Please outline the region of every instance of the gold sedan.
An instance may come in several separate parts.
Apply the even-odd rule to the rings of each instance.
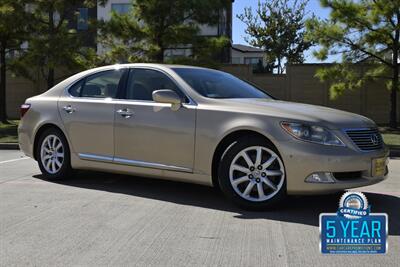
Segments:
[[[248,209],[262,209],[274,205],[288,194],[310,194],[335,191],[377,183],[388,176],[387,162],[388,150],[385,146],[374,122],[362,116],[325,107],[280,101],[275,99],[256,87],[229,74],[219,71],[197,67],[153,64],[126,64],[109,66],[88,70],[70,77],[42,94],[28,99],[21,107],[22,118],[19,127],[19,144],[25,154],[36,159],[44,176],[49,179],[68,178],[73,169],[96,170],[162,178],[196,183],[219,187],[225,195],[237,204]]]

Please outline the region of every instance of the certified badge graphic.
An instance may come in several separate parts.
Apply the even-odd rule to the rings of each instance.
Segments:
[[[370,209],[368,206],[368,201],[366,197],[363,193],[357,192],[347,192],[342,195],[342,196],[339,202],[339,204],[338,215],[343,216],[349,219],[358,219],[362,217],[363,216],[365,216],[369,215]]]
[[[365,195],[359,192],[346,192],[340,199],[337,213],[324,213],[320,214],[320,251],[324,254],[381,254],[387,252],[387,242],[388,220],[387,214],[381,213],[370,213],[371,208]]]

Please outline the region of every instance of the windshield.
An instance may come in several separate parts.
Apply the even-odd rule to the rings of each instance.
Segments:
[[[224,72],[206,69],[190,68],[173,68],[174,71],[187,83],[196,91],[204,97],[213,98],[266,98],[271,99],[271,97],[256,87],[244,81],[239,79],[232,75]]]

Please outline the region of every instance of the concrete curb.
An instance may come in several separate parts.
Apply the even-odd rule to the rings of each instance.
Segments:
[[[19,144],[17,143],[0,143],[0,149],[9,150],[19,150]]]
[[[400,150],[398,149],[391,149],[390,152],[390,157],[400,157]]]

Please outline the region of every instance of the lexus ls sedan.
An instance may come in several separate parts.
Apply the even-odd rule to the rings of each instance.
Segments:
[[[37,161],[45,179],[58,179],[70,177],[72,170],[82,169],[121,173],[198,183],[218,187],[233,202],[246,209],[262,209],[274,206],[288,194],[308,194],[325,193],[374,184],[383,180],[388,176],[388,150],[385,146],[374,122],[362,116],[325,107],[281,101],[275,99],[255,86],[224,72],[199,67],[153,64],[125,64],[96,68],[79,73],[61,82],[43,94],[28,99],[21,107],[21,122],[19,126],[19,144],[24,153]]]

